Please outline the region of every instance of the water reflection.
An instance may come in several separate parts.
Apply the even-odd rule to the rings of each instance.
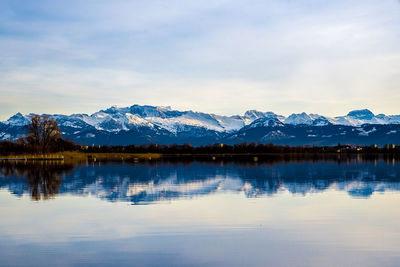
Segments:
[[[44,161],[40,162],[9,162],[0,165],[0,176],[5,180],[1,182],[2,185],[8,185],[12,192],[18,195],[23,195],[28,187],[31,194],[32,200],[48,199],[53,197],[59,193],[59,190],[63,180],[62,176],[68,173],[74,169],[74,165],[61,164],[57,162],[49,162]],[[17,175],[19,181],[14,180]]]
[[[109,201],[125,201],[134,204],[147,204],[157,201],[196,196],[226,191],[241,193],[245,194],[249,198],[273,195],[286,190],[294,194],[305,195],[309,193],[320,192],[328,189],[343,190],[353,197],[367,198],[376,192],[383,192],[389,190],[400,190],[400,164],[392,164],[392,161],[376,160],[371,161],[365,160],[336,161],[318,160],[297,161],[275,160],[268,162],[255,163],[243,162],[216,162],[194,161],[179,162],[163,161],[133,164],[123,163],[95,163],[84,165],[68,165],[61,162],[4,162],[0,163],[0,188],[6,189],[16,196],[31,195],[32,200],[49,199],[58,194],[93,195]]]

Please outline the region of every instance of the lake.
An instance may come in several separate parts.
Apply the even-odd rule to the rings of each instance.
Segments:
[[[310,160],[253,162],[219,161],[160,161],[129,163],[109,163],[99,162],[71,165],[60,162],[4,162],[0,164],[0,266],[7,266],[103,266],[306,266],[398,266],[400,262],[400,162],[393,159],[380,159],[368,160],[355,158],[344,160]]]

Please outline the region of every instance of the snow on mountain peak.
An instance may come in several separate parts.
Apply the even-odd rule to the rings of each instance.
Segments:
[[[256,120],[253,122],[248,126],[249,128],[266,127],[280,127],[285,125],[276,117],[264,117],[266,118],[261,118]]]
[[[380,114],[375,116],[370,110],[366,109],[360,109],[362,110],[357,110],[351,111],[345,116],[334,117],[335,122],[335,124],[342,125],[356,126],[360,126],[364,124],[400,124],[400,116],[396,115],[392,115],[386,116],[388,115]]]
[[[347,116],[362,120],[371,120],[375,115],[370,110],[366,109],[362,109],[360,110],[356,110],[350,111],[347,115]]]
[[[269,111],[270,112],[265,112],[254,110],[249,110],[245,112],[244,117],[248,118],[249,119],[256,120],[262,118],[271,118],[284,117],[282,116],[281,116]]]
[[[167,113],[171,110],[165,108],[152,106],[146,105],[142,106],[138,105],[134,105],[129,108],[129,112],[132,114],[137,115],[143,118],[146,117],[160,117],[164,118],[169,116],[168,115],[164,113]]]
[[[296,114],[295,113],[290,115],[289,117],[284,120],[284,123],[287,124],[298,125],[300,124],[311,125],[313,121],[313,119],[311,116],[304,112]]]
[[[252,119],[256,119],[263,118],[265,117],[265,113],[260,111],[254,110],[249,110],[245,112],[244,116],[249,118]]]
[[[327,125],[334,124],[334,119],[316,114],[312,113],[308,114],[304,112],[303,113],[295,114],[290,115],[287,119],[283,121],[285,123],[283,124],[300,125],[321,126],[325,126]]]
[[[17,113],[11,117],[5,122],[4,123],[6,124],[18,126],[24,126],[29,124],[30,120],[29,116],[24,115],[19,112]]]

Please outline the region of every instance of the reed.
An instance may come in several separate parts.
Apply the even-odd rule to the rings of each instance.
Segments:
[[[161,154],[151,153],[92,153],[73,151],[69,151],[67,152],[61,152],[46,154],[19,154],[3,156],[0,155],[0,160],[58,160],[68,162],[75,162],[98,161],[131,161],[146,160],[159,159],[161,156]]]

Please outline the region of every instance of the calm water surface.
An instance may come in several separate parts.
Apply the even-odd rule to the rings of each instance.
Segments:
[[[76,266],[85,265],[176,266],[400,266],[400,163],[393,161],[353,161],[346,162],[327,161],[281,162],[251,164],[247,163],[199,162],[172,163],[164,162],[129,164],[111,163],[99,163],[76,166],[62,164],[26,163],[0,164],[0,266]]]

